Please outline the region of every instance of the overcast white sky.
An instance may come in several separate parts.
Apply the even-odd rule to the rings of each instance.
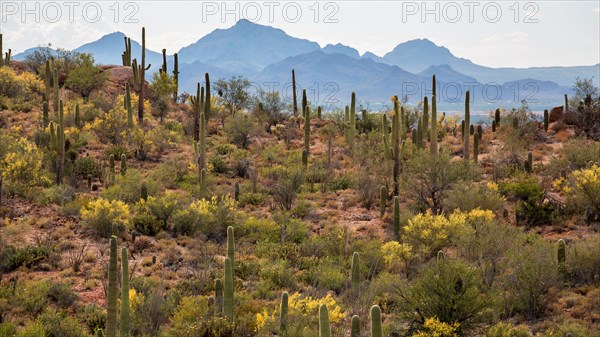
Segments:
[[[16,54],[28,48],[51,42],[53,46],[71,49],[118,30],[139,41],[142,26],[146,27],[148,48],[158,51],[165,47],[170,54],[196,41],[216,28],[228,28],[241,18],[282,29],[292,36],[317,41],[321,46],[339,42],[357,48],[361,54],[368,50],[381,56],[395,47],[398,43],[417,38],[427,38],[439,45],[444,45],[457,56],[467,58],[479,64],[495,67],[566,66],[600,64],[600,0],[584,1],[426,1],[297,1],[293,2],[277,1],[77,1],[70,0],[47,2],[42,1],[0,0],[0,29],[4,35],[4,49],[12,48]]]

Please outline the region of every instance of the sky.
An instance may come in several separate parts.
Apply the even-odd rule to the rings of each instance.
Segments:
[[[369,51],[381,56],[390,51],[398,44],[412,39],[425,38],[446,47],[456,56],[469,59],[478,64],[494,67],[568,66],[600,64],[600,0],[584,1],[325,1],[104,1],[56,1],[0,0],[0,30],[4,35],[4,49],[12,48],[14,54],[29,48],[50,43],[55,47],[72,49],[112,32],[121,31],[136,40],[140,40],[142,26],[146,27],[147,48],[158,51],[165,47],[170,55],[216,29],[232,27],[239,19],[245,18],[253,22],[280,28],[292,36],[317,42],[321,45],[340,43],[354,47],[362,54]]]

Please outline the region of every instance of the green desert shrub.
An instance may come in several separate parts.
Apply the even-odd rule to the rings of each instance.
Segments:
[[[470,211],[478,208],[484,210],[490,210],[494,212],[501,210],[504,205],[505,200],[501,194],[499,193],[497,185],[493,183],[484,184],[472,183],[465,184],[457,184],[453,187],[452,191],[444,202],[444,207],[446,212],[451,212],[457,209],[464,211]]]

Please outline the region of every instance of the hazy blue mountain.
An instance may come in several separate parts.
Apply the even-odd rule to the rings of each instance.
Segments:
[[[423,77],[430,78],[434,75],[436,75],[436,79],[438,79],[438,82],[451,82],[472,83],[477,81],[474,77],[468,76],[456,71],[451,66],[445,65],[431,66],[421,72],[418,73],[418,75]]]
[[[333,44],[329,44],[322,48],[322,51],[328,54],[338,53],[346,55],[355,58],[360,58],[360,54],[359,54],[358,50],[355,49],[351,47],[339,43],[334,45]]]
[[[14,55],[10,57],[15,60],[21,61],[25,60],[27,56],[36,52],[37,51],[46,51],[53,52],[56,50],[52,48],[45,46],[41,46],[37,47],[29,48],[24,51],[20,53],[14,54]]]
[[[290,56],[302,54],[320,49],[318,44],[305,39],[294,38],[286,34],[283,30],[267,26],[252,23],[242,18],[233,27],[226,29],[217,29],[190,45],[181,49],[178,53],[181,62],[190,63],[198,60],[204,62],[211,60],[218,60],[219,56],[230,53],[235,53],[248,62],[250,67],[255,67],[261,69],[272,63],[280,61]]]
[[[197,83],[205,84],[205,73],[209,72],[211,83],[212,83],[221,78],[228,78],[237,74],[221,68],[198,61],[193,62],[195,63],[189,64],[184,63],[179,65],[179,69],[180,73],[179,78],[179,91],[182,92],[186,91],[191,94],[196,94]]]

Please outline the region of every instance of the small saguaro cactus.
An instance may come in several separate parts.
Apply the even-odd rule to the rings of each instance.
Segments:
[[[303,115],[304,117],[306,113],[305,109],[308,105],[307,93],[305,89],[302,92],[302,101],[301,106]]]
[[[160,71],[161,72],[167,73],[167,62],[166,49],[162,49],[162,51],[163,63],[161,68]]]
[[[545,132],[549,131],[548,130],[549,122],[549,113],[547,109],[545,109],[544,112],[543,119],[544,117],[543,123]]]
[[[325,304],[321,304],[319,308],[319,337],[331,337],[329,318],[328,310]]]
[[[319,106],[317,108],[317,117],[319,120],[322,119],[322,108],[323,107]]]
[[[174,82],[173,101],[177,100],[179,84],[179,77],[178,58],[178,54],[174,52],[174,65],[173,76]]]
[[[206,197],[207,189],[206,173],[206,169],[203,168],[200,173],[200,195],[202,198]]]
[[[117,297],[118,279],[117,246],[116,237],[112,236],[110,239],[110,251],[109,258],[108,279],[107,302],[106,331],[106,337],[117,337]]]
[[[475,132],[473,136],[473,143],[474,141],[473,150],[473,158],[475,163],[479,162],[478,161],[478,157],[479,151],[478,153],[479,141],[480,137],[478,132]]]
[[[394,239],[398,241],[399,240],[400,224],[400,215],[399,204],[399,200],[398,196],[394,196],[394,223],[393,225]]]
[[[302,155],[302,163],[304,167],[307,167],[308,165],[308,153],[305,148],[304,150],[303,148]]]
[[[45,86],[44,95],[44,100],[46,101],[50,101],[51,92],[52,88],[51,89],[52,83],[53,75],[51,67],[50,60],[45,61],[44,82],[44,88]]]
[[[566,255],[565,242],[563,239],[559,239],[558,242],[557,256],[558,264],[558,270],[560,275],[563,280],[564,281],[566,273],[566,265],[565,267],[566,259]]]
[[[234,296],[234,282],[232,260],[228,257],[226,257],[224,265],[224,288],[223,295],[224,301],[224,314],[225,318],[232,322],[234,318],[233,306]]]
[[[374,304],[371,308],[371,337],[381,337],[383,336],[382,327],[381,310],[379,306]]]
[[[91,192],[92,186],[92,176],[93,175],[89,174],[87,176],[87,184],[88,190],[90,190]]]
[[[121,300],[120,321],[119,328],[120,332],[119,337],[125,337],[129,336],[130,311],[129,294],[129,276],[128,257],[127,250],[124,246],[121,253],[122,278],[121,287]]]
[[[211,111],[211,100],[210,81],[210,77],[208,73],[205,73],[205,88],[204,105],[205,103],[204,110],[204,116],[205,120],[209,120]]]
[[[293,113],[295,117],[298,113],[297,98],[297,91],[296,84],[295,71],[296,70],[292,69],[292,83],[293,107]]]
[[[360,257],[358,252],[354,252],[352,256],[351,267],[351,278],[352,286],[356,289],[358,286],[360,282]]]
[[[354,142],[356,126],[356,95],[353,91],[351,97],[350,114],[350,118],[349,123],[350,121],[349,130],[349,147],[351,151],[354,149]]]
[[[215,311],[218,317],[222,317],[223,315],[223,284],[221,279],[216,279],[215,282]]]
[[[422,129],[423,137],[426,138],[429,131],[429,105],[427,96],[425,96],[424,99],[423,107],[422,124]]]
[[[48,126],[49,122],[49,105],[47,101],[44,101],[43,104],[42,124],[43,128],[45,128]]]
[[[464,118],[463,145],[463,157],[465,161],[469,161],[469,142],[470,144],[469,137],[470,137],[469,133],[467,129],[470,125],[470,92],[466,90],[465,101],[465,114]]]
[[[236,181],[234,184],[234,189],[233,193],[234,199],[236,202],[239,201],[240,190],[239,183]]]
[[[493,120],[492,123],[492,132],[496,132],[497,124],[495,120]]]
[[[469,127],[469,134],[472,136],[474,134],[475,130],[474,126],[472,123]]]
[[[477,131],[480,140],[482,139],[483,133],[483,128],[481,124],[480,123],[477,127],[476,133]]]
[[[303,107],[303,112],[305,120],[304,131],[304,149],[308,155],[310,152],[310,109],[308,106],[304,106],[306,107]]]
[[[352,317],[351,326],[351,337],[359,337],[360,335],[360,320],[359,316],[355,315]]]
[[[349,106],[346,105],[345,107],[344,122],[344,134],[346,143],[349,144],[350,142],[350,136],[349,138],[350,132],[350,125],[349,127],[350,121],[350,111]]]
[[[383,218],[385,214],[387,197],[387,190],[385,186],[381,186],[380,191],[380,217],[382,217]]]
[[[74,123],[77,128],[80,128],[81,124],[80,117],[80,109],[79,104],[76,104],[75,108]]]
[[[565,114],[566,113],[569,111],[568,98],[567,93],[566,95],[565,93],[564,98],[565,103],[563,109]]]
[[[54,67],[53,72],[53,97],[54,95],[53,102],[53,108],[55,113],[59,113],[59,103],[60,99],[59,94],[59,82],[58,69]]]
[[[528,156],[526,160],[525,159],[524,167],[526,171],[526,172],[531,173],[533,169],[533,157],[531,152],[528,152]]]
[[[288,293],[284,291],[281,296],[280,307],[280,328],[279,326],[280,334],[284,337],[287,333],[288,318],[287,320],[288,313],[288,305],[289,295]]]
[[[500,110],[498,107],[495,111],[494,118],[494,120],[496,124],[497,127],[498,125],[499,127],[501,118],[500,114]]]
[[[147,185],[145,181],[144,180],[141,184],[140,191],[140,199],[147,201],[148,196],[148,192]]]
[[[423,147],[423,136],[424,138],[423,128],[422,119],[418,119],[417,123],[416,136],[416,144],[419,149],[422,149]]]
[[[121,175],[124,176],[126,175],[127,167],[127,162],[126,160],[127,158],[125,154],[121,154]]]
[[[231,261],[232,265],[232,268],[234,265],[235,247],[234,228],[230,225],[227,229],[227,251],[228,257]]]

